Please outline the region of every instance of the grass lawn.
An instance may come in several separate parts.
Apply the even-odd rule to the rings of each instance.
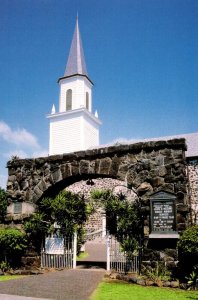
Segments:
[[[178,290],[168,288],[150,287],[146,287],[133,284],[124,283],[120,282],[101,282],[95,292],[91,296],[90,300],[194,300],[198,300],[198,292]]]
[[[89,254],[86,252],[81,252],[77,257],[77,261],[80,261],[87,257],[88,257]]]
[[[3,281],[11,280],[16,279],[22,278],[25,276],[21,275],[2,275],[4,276],[0,276],[0,282]]]

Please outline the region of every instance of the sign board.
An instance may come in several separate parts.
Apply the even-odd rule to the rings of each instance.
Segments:
[[[168,234],[175,233],[176,231],[176,209],[175,205],[176,197],[172,194],[171,194],[164,192],[159,192],[154,195],[150,200],[151,200],[151,233]]]
[[[175,221],[174,202],[172,201],[153,201],[152,206],[152,231],[157,232],[168,232],[175,231]]]
[[[48,254],[64,254],[64,238],[46,238],[45,241],[45,253]]]

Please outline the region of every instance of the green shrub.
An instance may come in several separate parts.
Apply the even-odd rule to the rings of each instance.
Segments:
[[[0,228],[0,261],[7,261],[14,265],[19,262],[19,259],[23,252],[26,247],[26,241],[25,234],[19,230],[14,228]]]
[[[182,235],[178,243],[178,247],[179,251],[183,254],[190,255],[196,253],[198,253],[198,225],[195,225],[185,230]]]
[[[183,279],[185,276],[189,276],[190,273],[192,273],[194,266],[198,264],[198,225],[194,225],[184,231],[178,243],[179,262],[179,266],[180,278],[182,275]]]
[[[0,270],[3,272],[5,272],[9,270],[10,268],[10,264],[8,262],[4,261],[0,262]]]

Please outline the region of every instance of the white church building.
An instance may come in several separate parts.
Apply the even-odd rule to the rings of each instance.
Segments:
[[[78,18],[77,19],[75,29],[71,45],[64,76],[58,79],[58,81],[60,88],[58,113],[55,108],[53,104],[51,113],[47,117],[49,120],[49,155],[52,155],[66,153],[83,150],[90,148],[97,147],[99,144],[99,129],[101,122],[98,117],[97,110],[93,115],[92,110],[92,90],[93,84],[88,75],[85,60],[83,48],[79,29]]]

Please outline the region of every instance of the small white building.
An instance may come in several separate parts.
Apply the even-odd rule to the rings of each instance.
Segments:
[[[94,115],[92,112],[92,88],[93,84],[88,76],[80,34],[78,22],[78,18],[77,17],[76,25],[70,50],[65,72],[63,77],[59,78],[58,82],[60,87],[59,104],[59,109],[57,113],[55,107],[53,104],[51,114],[46,117],[50,120],[49,129],[49,155],[67,153],[76,151],[85,150],[89,148],[96,147],[99,145],[99,129],[101,122],[98,117],[97,110]]]

